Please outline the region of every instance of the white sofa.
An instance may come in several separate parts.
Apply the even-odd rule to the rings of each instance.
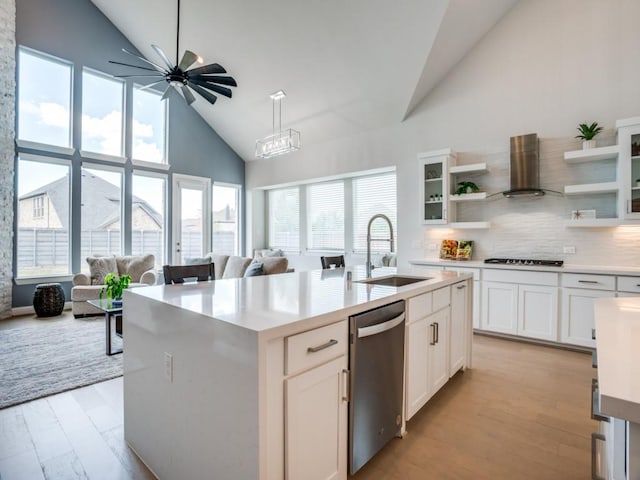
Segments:
[[[154,270],[155,260],[154,255],[144,255],[142,256],[116,256],[88,257],[87,262],[90,268],[90,274],[80,273],[74,275],[72,282],[73,286],[71,290],[72,310],[75,318],[103,314],[104,312],[90,304],[86,301],[100,298],[100,292],[104,287],[104,277],[109,273],[114,273],[118,275],[123,275],[127,274],[131,276],[131,283],[128,288],[134,288],[140,286],[154,285],[158,279]]]

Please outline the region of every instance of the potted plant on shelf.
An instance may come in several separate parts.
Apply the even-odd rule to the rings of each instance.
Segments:
[[[596,147],[596,140],[593,138],[604,129],[600,125],[599,127],[597,122],[594,122],[590,125],[584,123],[578,125],[577,130],[581,133],[574,138],[583,139],[583,149],[588,149]]]
[[[473,182],[468,181],[458,182],[455,194],[456,195],[461,195],[469,193],[475,193],[479,192],[479,189],[477,185]]]
[[[119,276],[113,273],[108,273],[105,278],[105,287],[100,292],[100,300],[102,297],[103,293],[106,293],[108,299],[111,299],[111,307],[118,307],[122,306],[122,296],[124,289],[128,288],[131,281],[131,275],[123,275]]]

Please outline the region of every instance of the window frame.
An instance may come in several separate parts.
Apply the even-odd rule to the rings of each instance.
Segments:
[[[164,196],[163,229],[163,246],[162,253],[163,257],[161,262],[156,261],[160,266],[156,271],[161,271],[163,265],[168,263],[169,253],[169,205],[170,201],[169,194],[169,177],[166,173],[137,168],[133,168],[131,172],[131,190],[130,194],[131,198],[130,212],[131,224],[131,230],[133,233],[133,204],[134,188],[133,183],[135,175],[146,177],[163,179],[165,183]]]
[[[67,167],[69,172],[68,199],[69,205],[68,232],[67,273],[61,274],[37,275],[26,275],[20,276],[18,268],[18,235],[20,227],[19,222],[19,202],[16,190],[16,204],[15,213],[16,217],[15,244],[14,250],[16,258],[14,280],[17,285],[21,285],[34,283],[40,283],[48,281],[65,281],[70,280],[73,276],[73,257],[72,259],[73,249],[72,222],[73,218],[72,193],[72,188],[73,166],[70,159],[59,158],[45,155],[17,152],[15,174],[17,187],[20,173],[19,164],[20,160],[26,161],[60,165]]]
[[[75,66],[73,62],[61,58],[44,52],[27,47],[23,45],[18,45],[16,59],[16,106],[15,110],[16,118],[16,127],[15,140],[18,147],[44,151],[44,152],[71,155],[75,154],[74,141],[74,88]],[[64,146],[56,145],[30,140],[20,138],[20,85],[21,81],[20,77],[21,61],[20,57],[23,52],[27,54],[38,58],[65,66],[69,67],[69,122],[68,145]]]
[[[214,223],[213,218],[213,205],[214,191],[216,187],[234,188],[236,191],[236,223],[237,229],[233,255],[240,255],[242,234],[243,230],[241,221],[242,215],[241,216],[242,206],[242,185],[232,183],[213,181],[211,187],[211,248],[213,248],[213,233],[214,229],[213,227]]]
[[[126,174],[127,172],[123,166],[110,164],[96,163],[86,161],[82,161],[79,168],[82,169],[87,169],[107,171],[120,173],[121,177],[120,208],[120,253],[115,255],[125,255],[125,228],[124,219],[125,208],[124,204],[125,202]],[[79,221],[80,233],[80,248],[82,253],[82,229],[83,225],[82,212],[82,194],[83,186],[81,177],[80,182],[80,194],[81,196]],[[80,271],[87,266],[82,261]],[[83,256],[81,252],[81,258]]]
[[[131,90],[131,110],[130,114],[131,122],[130,156],[131,162],[134,167],[144,167],[169,170],[170,166],[168,155],[169,143],[168,134],[169,130],[168,126],[169,122],[169,110],[170,106],[168,101],[162,99],[162,93],[152,88],[145,89],[145,92],[154,94],[158,96],[158,101],[162,103],[164,111],[163,118],[164,116],[163,141],[162,147],[163,149],[161,161],[157,162],[148,160],[140,159],[134,157],[134,141],[133,126],[135,119],[135,97],[136,91],[147,86],[137,83],[133,83]]]
[[[82,110],[80,113],[80,137],[79,141],[80,147],[80,153],[83,158],[100,160],[112,162],[122,163],[126,162],[125,152],[126,136],[125,124],[127,97],[127,88],[126,81],[104,72],[84,66],[82,69],[82,87],[81,91],[82,103]],[[121,120],[120,124],[121,146],[120,151],[118,155],[112,155],[85,149],[83,143],[83,134],[84,98],[85,88],[84,75],[86,73],[122,84],[121,105]]]

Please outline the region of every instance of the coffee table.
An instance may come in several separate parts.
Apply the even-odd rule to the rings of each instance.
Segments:
[[[113,320],[115,320],[115,333],[122,338],[122,305],[117,306],[113,306],[111,299],[100,299],[96,300],[89,300],[87,302],[105,312],[106,342],[106,354],[110,356],[115,354],[122,353],[123,349],[113,350],[112,347],[112,342],[111,335]]]

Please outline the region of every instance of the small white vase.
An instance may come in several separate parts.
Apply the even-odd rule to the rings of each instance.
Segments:
[[[587,149],[596,148],[596,140],[594,139],[590,139],[592,140],[584,140],[582,146],[583,149]]]

